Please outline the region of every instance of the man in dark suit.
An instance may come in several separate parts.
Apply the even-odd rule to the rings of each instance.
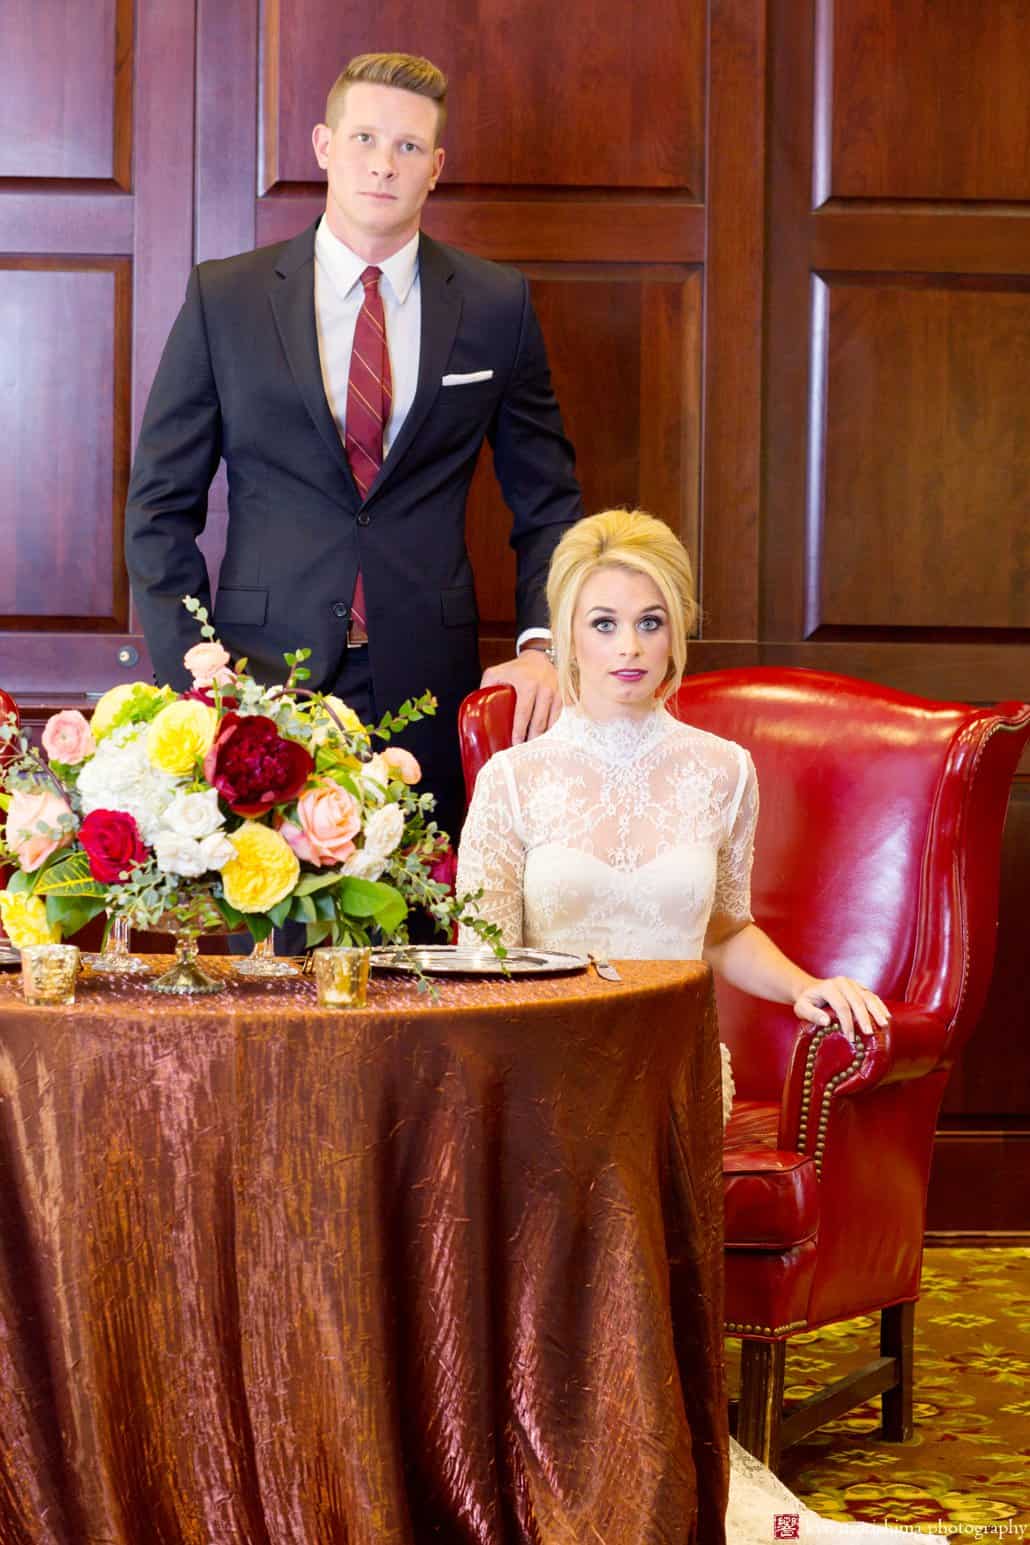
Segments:
[[[197,639],[196,625],[179,602],[185,593],[209,602],[208,575],[195,540],[205,524],[208,488],[221,456],[227,464],[229,495],[228,537],[212,619],[222,642],[262,680],[282,679],[284,650],[311,647],[311,685],[337,694],[368,718],[427,688],[440,700],[436,718],[414,728],[407,742],[419,757],[443,825],[455,831],[463,807],[455,723],[457,705],[480,681],[475,590],[464,530],[466,497],[482,441],[490,438],[498,480],[514,518],[518,655],[482,678],[511,681],[518,691],[517,739],[545,729],[559,709],[542,593],[550,555],[566,527],[582,513],[572,449],[563,432],[539,328],[521,274],[438,244],[419,232],[421,210],[442,170],[446,81],[430,62],[403,55],[365,55],[353,60],[334,85],[312,144],[328,179],[327,209],[317,226],[288,242],[195,268],[153,385],[134,462],[126,515],[126,560],[158,680],[186,686],[181,656]]]

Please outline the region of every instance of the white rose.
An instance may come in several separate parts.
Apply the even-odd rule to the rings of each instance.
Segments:
[[[358,781],[363,791],[375,802],[381,803],[385,796],[390,780],[390,770],[381,753],[377,753],[367,762],[362,765]]]
[[[188,878],[196,878],[203,874],[209,866],[203,852],[201,843],[192,838],[166,831],[159,834],[154,845],[155,857],[160,870]]]
[[[199,840],[210,836],[223,824],[224,818],[218,807],[218,794],[215,788],[191,793],[183,791],[179,792],[165,811],[163,817],[163,824],[170,831],[182,836],[188,836]]]
[[[181,788],[181,780],[153,767],[146,752],[145,735],[140,737],[141,725],[131,725],[118,728],[102,740],[94,757],[82,767],[77,784],[77,799],[81,813],[85,815],[96,809],[124,811],[135,819],[144,843],[151,847],[164,824],[163,815]]]
[[[216,831],[200,840],[199,847],[207,868],[221,871],[225,865],[237,856],[235,847],[224,832]]]
[[[394,802],[383,806],[369,815],[364,826],[364,851],[384,859],[395,850],[403,835],[404,817],[401,807]]]
[[[352,877],[368,880],[379,880],[385,866],[385,859],[365,849],[357,850],[341,865],[343,873]]]

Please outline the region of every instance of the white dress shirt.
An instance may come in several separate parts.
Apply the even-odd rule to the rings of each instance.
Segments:
[[[359,278],[369,264],[332,233],[323,214],[315,235],[314,303],[321,370],[326,397],[344,445],[349,374],[354,331],[365,293]],[[383,449],[384,462],[412,406],[418,382],[421,335],[421,299],[418,258],[419,232],[408,243],[381,263],[380,295],[383,302],[391,377],[392,403],[388,423],[384,426]],[[552,637],[546,629],[530,628],[518,635],[517,652],[531,639]]]
[[[322,378],[327,399],[344,444],[349,375],[354,329],[365,295],[359,278],[369,264],[333,235],[323,215],[315,236],[315,313]],[[390,363],[392,399],[390,418],[384,428],[383,452],[385,460],[413,403],[418,380],[421,332],[421,302],[418,265],[419,236],[417,232],[405,246],[377,265],[381,270],[379,292],[383,302]]]

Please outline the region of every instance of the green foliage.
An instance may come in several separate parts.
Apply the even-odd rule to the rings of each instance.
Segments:
[[[138,685],[114,715],[105,734],[105,738],[114,730],[128,724],[140,724],[152,721],[162,709],[175,700],[176,695],[172,689],[165,687],[156,695],[145,688]]]
[[[97,899],[104,903],[108,889],[91,875],[87,854],[80,849],[69,853],[56,856],[35,874],[32,890],[35,894],[62,898]]]
[[[59,931],[62,938],[67,938],[77,932],[95,917],[105,910],[106,901],[104,896],[96,897],[48,893],[45,902],[48,925]]]

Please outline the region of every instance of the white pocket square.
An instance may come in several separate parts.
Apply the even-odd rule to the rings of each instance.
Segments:
[[[493,379],[494,371],[491,369],[471,372],[446,374],[442,377],[441,385],[445,387],[472,384]]]

